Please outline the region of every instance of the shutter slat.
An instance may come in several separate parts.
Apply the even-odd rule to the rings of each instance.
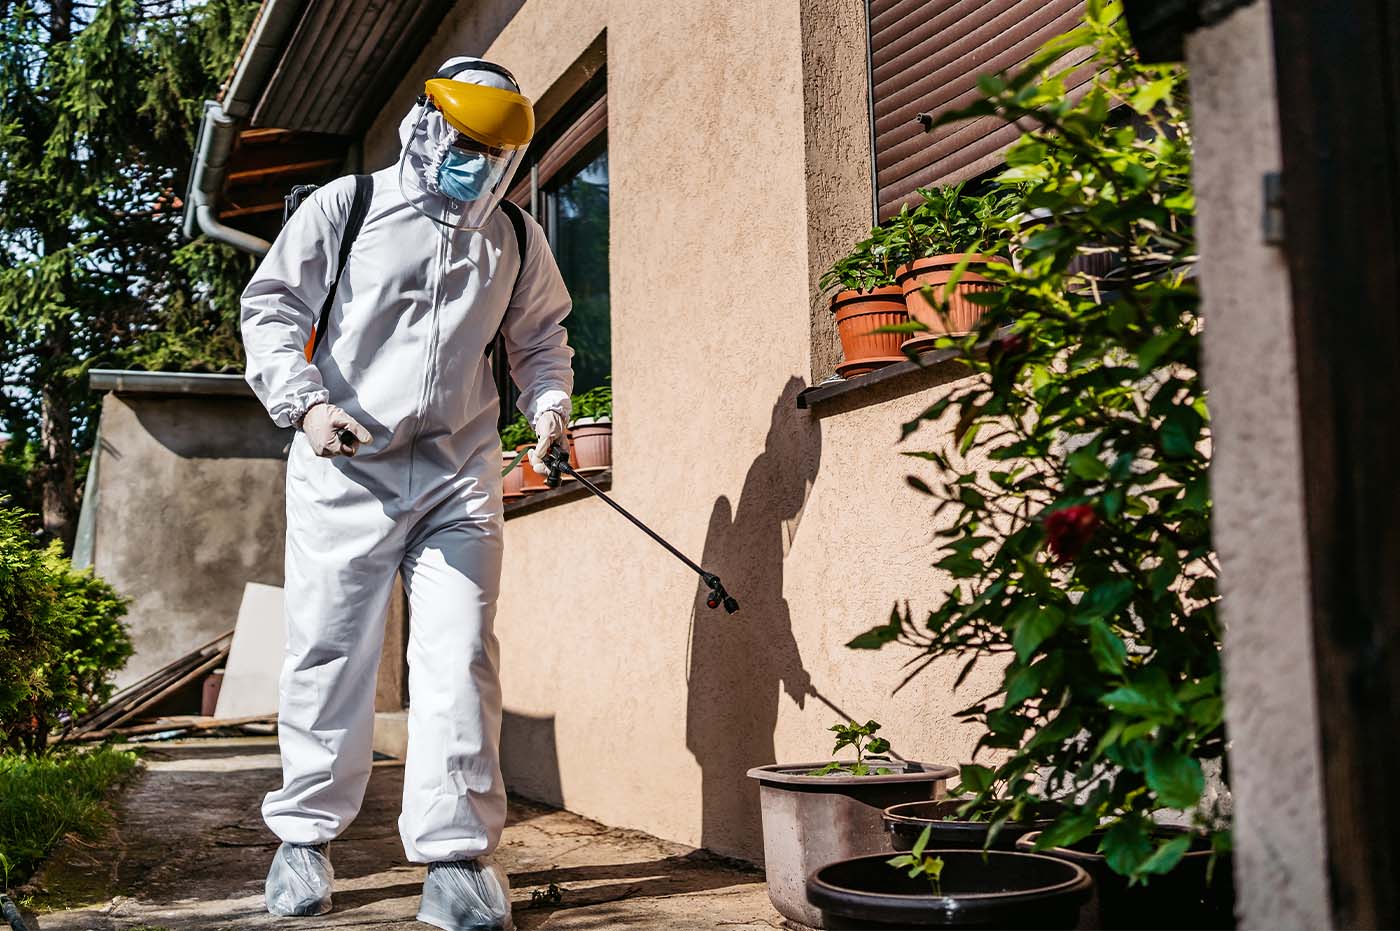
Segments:
[[[877,45],[889,40],[892,33],[903,28],[909,18],[915,16],[926,17],[939,15],[953,4],[956,0],[870,0],[871,27],[870,34],[873,43]]]
[[[941,14],[916,22],[891,38],[889,44],[880,46],[878,54],[872,55],[873,75],[874,83],[878,86],[905,69],[927,70],[927,66],[919,60],[930,56],[1018,6],[1023,4],[1025,0],[962,0]]]
[[[960,125],[948,127],[953,132],[933,145],[929,145],[928,136],[922,133],[905,143],[905,150],[913,154],[891,165],[879,177],[881,196],[881,220],[896,212],[900,204],[915,197],[918,188],[967,180],[995,167],[1002,159],[1002,151],[1033,126],[1008,125],[998,117],[990,116],[968,121]],[[1094,73],[1092,65],[1086,64],[1072,72],[1066,81],[1067,95],[1076,99],[1089,89]]]
[[[929,61],[929,70],[906,72],[878,93],[876,108],[876,133],[884,132],[903,122],[915,120],[919,112],[936,113],[946,107],[949,101],[975,88],[978,76],[1011,69],[1030,57],[1048,40],[1072,28],[1078,17],[1074,11],[1064,12],[1057,16],[1047,15],[1047,6],[1011,28],[995,31],[984,41],[977,35],[969,36]],[[992,23],[989,28],[994,29],[1000,24]]]
[[[870,0],[870,22],[873,112],[879,210],[882,220],[898,210],[900,204],[914,198],[916,188],[967,179],[995,166],[1004,148],[1022,132],[996,118],[979,118],[926,133],[916,119],[920,113],[936,114],[968,105],[977,99],[976,81],[979,75],[1011,70],[1031,57],[1046,41],[1073,28],[1082,16],[1084,0]],[[1075,67],[1066,86],[1081,93],[1093,70]],[[1060,68],[1074,66],[1069,59]]]

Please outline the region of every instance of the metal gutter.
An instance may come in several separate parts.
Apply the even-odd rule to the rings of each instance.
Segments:
[[[211,239],[260,256],[265,255],[270,247],[269,241],[223,224],[217,217],[215,206],[224,182],[230,153],[242,121],[252,112],[277,64],[289,33],[293,30],[303,11],[304,0],[264,0],[231,78],[221,94],[221,101],[205,101],[185,205],[183,232],[188,239],[203,234]]]
[[[264,0],[232,76],[220,96],[223,112],[232,118],[243,119],[250,115],[261,97],[282,53],[288,36],[299,20],[305,5],[304,0]]]
[[[182,395],[237,397],[254,397],[252,390],[241,374],[219,374],[92,369],[89,373],[89,388],[95,391],[110,391],[127,394]]]

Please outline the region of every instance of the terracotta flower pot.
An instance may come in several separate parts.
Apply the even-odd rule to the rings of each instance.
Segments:
[[[612,424],[609,420],[585,418],[574,423],[572,430],[577,463],[575,467],[580,473],[586,475],[601,472],[611,467],[611,446]]]
[[[900,348],[907,334],[875,332],[878,328],[907,322],[904,293],[899,286],[886,286],[867,292],[851,290],[840,291],[833,299],[832,304],[845,361],[836,368],[839,375],[847,377],[863,374],[892,363],[904,361],[905,357]]]
[[[865,855],[894,853],[882,820],[882,810],[898,803],[936,798],[942,794],[947,779],[957,776],[957,770],[949,766],[899,761],[880,764],[897,770],[891,774],[862,776],[839,775],[813,776],[808,773],[825,765],[826,761],[801,764],[776,764],[750,769],[747,775],[759,782],[764,849],[764,863],[770,899],[777,910],[787,918],[813,928],[824,928],[821,910],[807,901],[806,882],[813,871],[836,861]]]
[[[545,476],[541,475],[534,470],[527,455],[522,458],[518,467],[521,474],[521,492],[525,495],[549,490],[548,486],[545,481]],[[517,452],[525,451],[536,444],[526,443],[515,448]]]
[[[530,494],[550,490],[543,475],[535,471],[531,465],[528,455],[521,460],[520,468],[522,475],[521,490],[523,494]],[[570,466],[576,470],[579,468],[577,454],[572,435],[567,435],[570,454]],[[532,442],[517,447],[517,452],[528,449],[536,444]],[[568,475],[563,475],[562,480],[571,480]]]
[[[523,473],[518,463],[503,479],[503,498],[507,501],[516,500],[521,498],[525,495],[521,488],[523,480]],[[510,464],[515,459],[516,453],[503,451],[503,466]]]
[[[903,348],[918,350],[929,349],[938,336],[962,336],[975,329],[986,308],[967,299],[970,294],[995,290],[997,286],[979,273],[991,259],[982,255],[960,253],[940,255],[918,259],[911,264],[900,266],[896,275],[904,294],[907,312],[911,318],[924,324],[929,328],[928,332],[914,334],[912,338],[905,341]],[[969,263],[950,292],[945,295],[946,286],[956,266],[969,254]],[[930,303],[921,290],[926,286],[932,287],[935,303]],[[946,298],[948,314],[941,313],[941,304]]]

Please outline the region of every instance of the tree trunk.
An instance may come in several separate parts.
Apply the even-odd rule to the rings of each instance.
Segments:
[[[41,485],[42,516],[45,533],[51,537],[61,540],[66,552],[71,552],[76,530],[76,459],[73,448],[73,427],[70,409],[62,384],[50,383],[44,387],[41,397],[40,443],[42,452]]]

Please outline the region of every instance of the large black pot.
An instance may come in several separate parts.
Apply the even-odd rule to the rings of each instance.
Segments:
[[[988,822],[957,820],[958,811],[965,801],[949,799],[938,801],[915,801],[891,806],[883,811],[883,820],[897,850],[910,851],[925,829],[930,828],[928,847],[944,849],[979,850],[987,848]],[[1019,838],[1029,832],[1042,830],[1052,824],[1058,807],[1055,803],[1045,803],[1037,813],[1049,817],[1033,821],[1004,823],[988,849],[1014,851]]]
[[[937,896],[926,878],[909,878],[907,871],[889,866],[887,854],[838,861],[815,871],[807,881],[807,899],[821,911],[824,929],[908,929],[931,928],[958,929],[1073,929],[1082,903],[1089,898],[1092,882],[1083,869],[1067,861],[1042,855],[1003,851],[927,850],[925,854],[942,857],[944,864]]]
[[[1095,881],[1094,895],[1085,905],[1078,928],[1087,930],[1134,931],[1152,929],[1234,929],[1234,889],[1231,857],[1221,854],[1212,866],[1209,840],[1200,836],[1172,872],[1152,877],[1144,884],[1130,885],[1128,879],[1109,868],[1103,855],[1095,852],[1104,834],[1096,832],[1071,846],[1046,849],[1043,853],[1082,866]],[[1024,835],[1018,842],[1018,849],[1029,852],[1039,835],[1035,832]],[[1159,831],[1159,838],[1180,834],[1181,830],[1163,826]]]

